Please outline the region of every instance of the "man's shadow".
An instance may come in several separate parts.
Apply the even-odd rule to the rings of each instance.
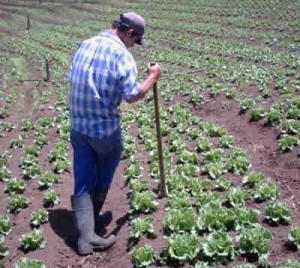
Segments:
[[[72,211],[65,209],[51,209],[47,212],[49,212],[49,221],[50,225],[53,230],[59,237],[63,239],[66,245],[75,251],[76,251],[78,233],[73,221]]]
[[[65,244],[73,250],[76,251],[77,245],[78,232],[74,224],[73,220],[72,211],[65,209],[49,209],[49,221],[50,225],[53,230],[58,236],[64,240]],[[116,220],[116,226],[111,233],[112,234],[117,235],[129,219],[129,214],[127,213]],[[107,236],[107,231],[104,227],[99,234],[101,236]]]

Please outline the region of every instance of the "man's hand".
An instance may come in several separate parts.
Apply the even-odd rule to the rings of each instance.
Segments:
[[[159,78],[161,75],[160,66],[156,63],[149,63],[147,67],[148,75],[145,80],[141,83],[141,91],[136,96],[131,99],[127,100],[128,103],[133,103],[139,100],[143,99],[143,98],[145,95],[153,86]]]
[[[149,63],[147,67],[148,76],[152,78],[156,81],[158,80],[161,75],[160,66],[156,63]]]

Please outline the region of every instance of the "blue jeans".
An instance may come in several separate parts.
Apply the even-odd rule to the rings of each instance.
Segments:
[[[75,183],[74,184],[74,195],[92,194],[96,191],[103,192],[107,192],[110,187],[116,169],[120,161],[121,154],[123,149],[122,135],[121,130],[114,132],[111,136],[100,139],[91,138],[81,133],[71,130],[70,137],[73,150],[73,162]]]

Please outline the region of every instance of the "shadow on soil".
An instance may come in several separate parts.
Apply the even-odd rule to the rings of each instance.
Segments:
[[[122,216],[116,220],[116,225],[117,225],[111,233],[115,235],[117,235],[125,224],[126,224],[129,219],[129,215],[130,217],[129,213],[126,213],[126,214]]]
[[[52,209],[54,210],[49,210],[49,222],[51,226],[51,227],[56,234],[64,240],[66,245],[75,251],[76,251],[76,238],[78,237],[78,233],[73,223],[72,212],[72,211],[65,209]]]

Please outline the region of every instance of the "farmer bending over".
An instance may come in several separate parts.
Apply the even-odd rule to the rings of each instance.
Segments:
[[[133,12],[128,13],[121,14],[119,20],[114,21],[111,29],[101,32],[96,36],[83,42],[74,55],[69,75],[70,87],[70,107],[71,129],[70,137],[74,155],[73,160],[75,183],[74,194],[71,198],[71,202],[75,224],[79,233],[77,248],[80,255],[92,254],[94,249],[107,249],[115,243],[115,238],[113,234],[106,238],[102,238],[95,233],[95,229],[100,230],[112,221],[112,212],[99,213],[104,203],[123,150],[119,106],[122,100],[132,103],[142,99],[160,76],[160,67],[156,64],[148,67],[148,76],[140,85],[137,81],[137,68],[134,60],[128,49],[136,44],[143,45],[144,41],[143,37],[145,28],[145,21],[141,16]]]

